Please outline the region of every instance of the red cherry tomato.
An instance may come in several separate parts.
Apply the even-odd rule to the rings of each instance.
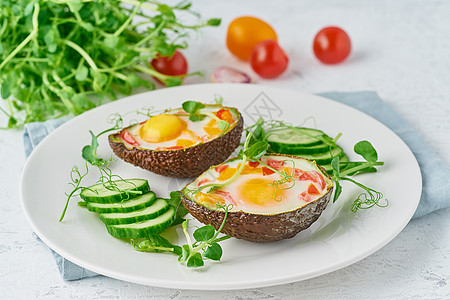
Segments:
[[[250,62],[251,66],[255,72],[259,75],[264,78],[273,78],[277,77],[283,73],[286,69],[289,61],[288,57],[284,51],[275,40],[265,40],[257,45],[253,50],[250,58]]]
[[[188,69],[188,65],[187,61],[184,56],[180,51],[176,50],[172,56],[161,56],[158,54],[151,62],[151,64],[155,70],[163,74],[168,75],[174,76],[187,74]]]
[[[331,26],[333,27],[326,27],[319,31],[315,37],[313,44],[313,48],[315,55],[322,63],[329,64],[334,64],[339,63],[346,59],[349,55],[351,51],[351,42],[350,38],[346,32],[340,28]]]

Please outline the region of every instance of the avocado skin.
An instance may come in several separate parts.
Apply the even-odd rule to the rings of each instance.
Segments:
[[[325,195],[319,199],[310,203],[303,207],[293,211],[272,215],[265,215],[251,214],[243,212],[229,212],[223,228],[221,232],[233,237],[253,242],[272,242],[291,238],[298,234],[299,232],[308,228],[318,219],[322,212],[326,207],[331,198],[333,187],[331,187]],[[212,210],[200,205],[185,197],[182,190],[182,199],[184,207],[189,211],[192,216],[202,223],[214,226],[217,230],[220,226],[225,215],[223,211]]]
[[[241,114],[239,114],[239,120],[237,125],[222,136],[200,145],[177,150],[169,150],[157,151],[135,147],[128,149],[123,142],[119,142],[121,131],[117,133],[109,135],[108,139],[110,146],[115,154],[120,158],[129,163],[160,175],[171,177],[185,178],[198,176],[208,169],[213,165],[219,164],[226,160],[235,149],[239,146],[243,129],[243,119]]]

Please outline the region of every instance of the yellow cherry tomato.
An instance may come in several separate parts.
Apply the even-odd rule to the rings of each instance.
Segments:
[[[229,25],[227,32],[226,44],[231,53],[243,60],[248,61],[255,46],[261,42],[268,39],[277,41],[277,36],[275,30],[267,23],[259,18],[248,16],[235,18]]]

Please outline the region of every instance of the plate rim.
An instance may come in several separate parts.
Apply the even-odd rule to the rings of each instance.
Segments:
[[[221,88],[232,87],[257,89],[265,91],[270,90],[288,92],[309,97],[318,97],[350,109],[371,119],[395,135],[404,145],[408,149],[414,160],[415,165],[414,168],[418,170],[417,174],[421,183],[417,200],[414,206],[411,206],[408,215],[403,223],[377,246],[362,252],[350,260],[339,262],[330,267],[315,270],[311,276],[300,275],[268,279],[255,282],[249,282],[238,284],[235,282],[217,284],[207,282],[197,286],[190,281],[176,281],[176,288],[188,290],[215,290],[219,289],[232,290],[265,287],[289,283],[309,279],[339,270],[355,263],[376,252],[385,246],[397,236],[405,227],[411,219],[419,204],[423,185],[423,179],[420,171],[420,167],[414,154],[407,144],[392,130],[376,119],[364,112],[354,108],[344,103],[320,95],[308,93],[296,90],[257,84],[223,84],[205,83],[203,84],[193,84],[175,87],[170,87],[171,91],[187,89],[206,88],[204,87],[213,88],[217,86]],[[48,246],[54,251],[63,257],[85,268],[106,276],[145,285],[150,285],[167,288],[174,288],[174,282],[169,280],[154,279],[152,283],[144,282],[137,277],[131,281],[129,280],[130,276],[123,276],[96,266],[89,265],[67,253],[62,253],[56,243],[46,238],[47,237],[34,222],[26,206],[26,202],[24,198],[25,190],[24,182],[28,167],[33,158],[48,138],[56,132],[65,130],[64,128],[75,122],[81,118],[88,118],[90,114],[95,114],[104,107],[135,98],[141,98],[148,94],[161,93],[165,93],[168,89],[158,89],[137,94],[122,98],[112,102],[107,103],[70,119],[61,125],[52,132],[35,148],[27,159],[21,173],[20,186],[20,200],[22,208],[27,220],[38,237]]]

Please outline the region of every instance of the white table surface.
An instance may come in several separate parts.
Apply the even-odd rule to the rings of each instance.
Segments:
[[[194,0],[194,8],[205,17],[222,17],[222,25],[218,28],[208,28],[191,38],[190,47],[185,53],[189,60],[191,70],[201,70],[207,76],[187,79],[186,84],[208,82],[211,71],[222,64],[237,67],[253,75],[257,83],[309,92],[374,90],[416,129],[446,163],[450,166],[450,1],[331,1],[239,1],[235,0],[219,1]],[[450,298],[450,208],[411,221],[398,236],[378,252],[346,268],[310,280],[266,288],[229,291],[192,291],[143,286],[101,276],[68,283],[61,279],[52,255],[46,246],[35,239],[20,206],[19,197],[19,185],[22,168],[25,162],[21,129],[0,132],[0,204],[0,298],[7,299],[217,299],[437,299]],[[275,80],[258,79],[248,65],[237,60],[227,51],[224,41],[227,26],[232,19],[242,15],[253,15],[261,17],[273,25],[278,33],[280,42],[290,57],[290,65],[287,72]],[[321,65],[312,54],[312,41],[316,32],[326,25],[339,25],[351,35],[353,46],[351,57],[343,64],[332,66]]]

